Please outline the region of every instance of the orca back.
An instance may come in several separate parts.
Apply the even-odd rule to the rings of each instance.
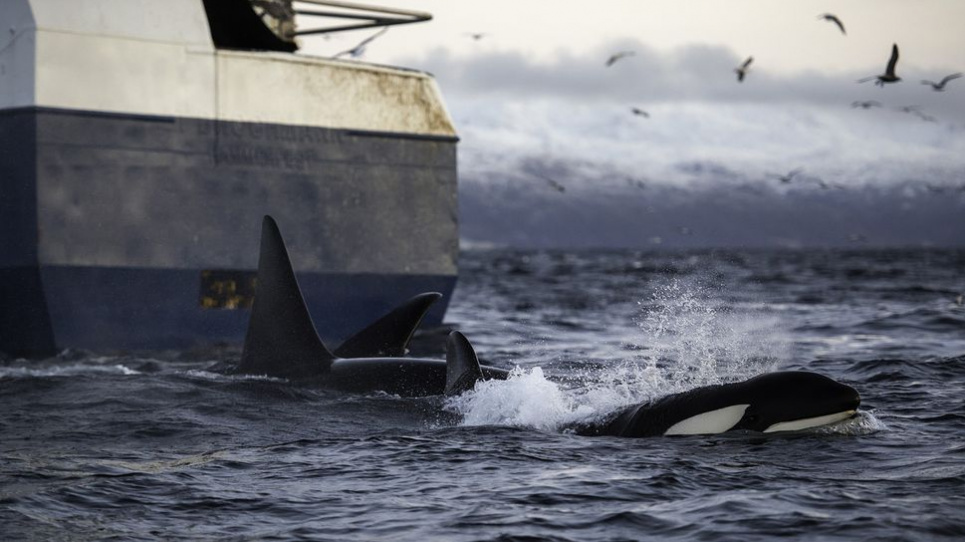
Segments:
[[[333,353],[340,358],[360,358],[393,357],[405,355],[409,341],[425,315],[433,303],[443,296],[439,293],[430,292],[417,295],[343,342]]]
[[[314,376],[328,371],[335,357],[324,345],[318,335],[304,300],[292,267],[286,246],[276,223],[271,217],[266,215],[263,222],[255,295],[241,359],[236,372],[286,378],[300,378]]]
[[[483,372],[473,348],[464,335],[457,331],[452,331],[447,340],[446,367],[446,384],[444,394],[448,396],[457,395],[474,388],[476,382],[483,379]]]

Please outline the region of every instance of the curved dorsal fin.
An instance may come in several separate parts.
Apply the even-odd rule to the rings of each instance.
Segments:
[[[327,371],[334,358],[318,336],[295,276],[284,241],[274,220],[266,215],[263,221],[257,280],[254,300],[238,372],[288,378],[297,378],[313,376]]]
[[[475,352],[471,345],[464,335],[457,331],[452,331],[449,335],[447,341],[446,368],[446,386],[444,392],[446,396],[456,395],[473,388],[476,382],[483,379],[483,374]]]
[[[404,356],[409,341],[426,313],[434,302],[443,296],[439,293],[429,292],[417,295],[343,342],[335,351],[336,356],[342,358],[383,357]]]

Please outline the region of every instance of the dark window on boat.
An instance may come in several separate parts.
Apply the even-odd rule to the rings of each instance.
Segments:
[[[252,50],[263,50],[293,52],[298,48],[293,39],[280,36],[268,26],[273,25],[276,29],[288,27],[284,24],[279,25],[279,19],[284,20],[286,16],[283,12],[286,8],[290,10],[290,3],[276,0],[203,0],[213,41],[217,48]],[[274,18],[265,7],[278,6],[270,11],[280,16]],[[256,13],[256,6],[260,14]]]
[[[254,300],[256,281],[256,272],[252,271],[217,270],[205,270],[201,272],[200,307],[207,309],[250,309]]]

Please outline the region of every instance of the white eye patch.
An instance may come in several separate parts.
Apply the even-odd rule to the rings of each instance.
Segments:
[[[671,426],[663,435],[690,435],[723,433],[735,426],[742,418],[749,404],[738,404],[702,413],[685,419]]]

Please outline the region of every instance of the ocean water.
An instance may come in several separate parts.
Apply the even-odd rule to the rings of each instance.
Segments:
[[[510,381],[484,383],[462,397],[409,399],[382,394],[354,395],[272,379],[221,375],[210,367],[239,357],[234,349],[121,355],[68,351],[45,361],[0,361],[0,540],[326,540],[555,541],[682,540],[965,540],[965,258],[965,251],[919,251],[591,252],[465,251],[447,322],[470,337],[483,363],[517,369]],[[575,436],[564,431],[565,425],[633,403],[706,384],[732,381],[779,369],[805,369],[822,373],[859,389],[863,402],[858,417],[834,426],[792,434],[737,434],[639,439]],[[427,330],[411,345],[415,354],[442,357],[445,330]]]

